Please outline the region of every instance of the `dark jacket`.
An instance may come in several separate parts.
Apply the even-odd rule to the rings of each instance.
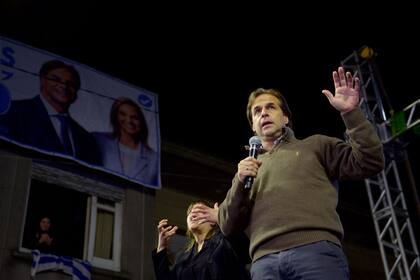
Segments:
[[[170,269],[170,263],[167,256],[167,250],[163,250],[157,254],[155,249],[152,254],[156,279],[161,280],[222,280],[227,279],[246,280],[250,279],[249,274],[245,267],[244,259],[241,258],[234,249],[231,243],[219,232],[211,238],[206,241],[201,251],[197,255],[195,247],[188,252],[183,252],[178,256],[174,266]],[[245,250],[248,248],[245,245]]]
[[[10,139],[45,151],[65,154],[64,148],[54,128],[47,111],[39,95],[31,99],[13,101],[9,110],[4,116],[0,116],[0,133]],[[92,135],[70,117],[69,126],[72,136],[74,147],[74,157],[91,164],[101,165],[101,156],[95,140]]]
[[[36,249],[40,251],[40,252],[54,254],[56,253],[55,248],[55,242],[54,237],[50,231],[46,231],[38,230],[35,234],[35,235],[32,241],[31,248],[35,250]],[[49,237],[53,239],[51,244],[49,245],[48,245],[45,243],[39,243],[39,241],[41,237],[43,234],[47,234]]]

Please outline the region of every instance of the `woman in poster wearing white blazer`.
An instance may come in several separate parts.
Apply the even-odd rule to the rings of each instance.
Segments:
[[[107,133],[99,132],[93,133],[101,150],[102,154],[103,166],[106,168],[136,179],[146,184],[157,186],[158,182],[158,154],[149,146],[147,141],[148,135],[148,127],[143,113],[138,104],[129,98],[125,97],[120,97],[113,103],[110,114],[110,121],[113,128],[113,132]]]

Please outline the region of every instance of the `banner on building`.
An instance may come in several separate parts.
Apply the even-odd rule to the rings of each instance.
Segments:
[[[0,36],[0,138],[25,148],[52,155],[69,158],[89,167],[106,171],[153,188],[160,188],[160,134],[157,95],[144,89],[129,84],[77,62]]]

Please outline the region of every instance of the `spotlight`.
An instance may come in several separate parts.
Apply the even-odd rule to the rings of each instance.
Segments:
[[[370,59],[375,56],[376,56],[376,54],[373,50],[373,49],[367,46],[362,47],[359,51],[359,54],[361,58],[366,59]]]

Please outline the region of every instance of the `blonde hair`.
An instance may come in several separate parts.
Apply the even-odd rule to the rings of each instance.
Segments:
[[[150,148],[147,141],[148,137],[148,132],[149,134],[147,123],[144,115],[140,107],[136,102],[129,98],[125,97],[121,97],[116,99],[112,105],[110,113],[110,120],[113,127],[112,137],[118,139],[120,138],[121,134],[121,128],[118,119],[118,115],[120,107],[124,105],[128,105],[132,107],[135,111],[139,119],[141,126],[140,132],[135,135],[135,142],[138,143],[140,142],[148,148]]]

